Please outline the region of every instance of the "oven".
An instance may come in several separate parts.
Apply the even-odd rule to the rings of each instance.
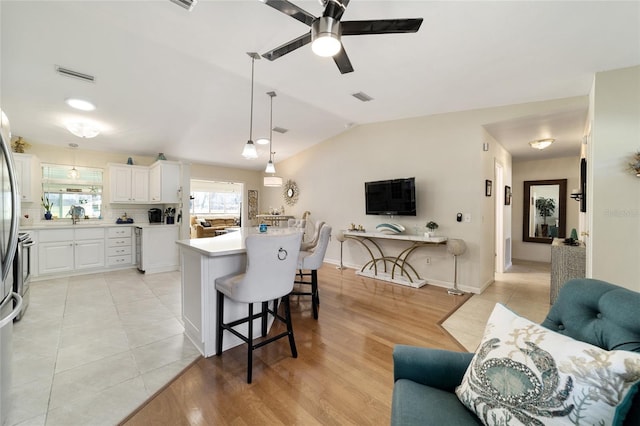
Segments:
[[[23,302],[22,308],[19,314],[15,317],[14,321],[18,321],[21,319],[25,312],[29,303],[31,271],[31,248],[35,245],[28,232],[20,232],[18,235],[18,242],[16,254],[14,258],[13,272],[14,278],[14,292],[15,292],[22,296]]]

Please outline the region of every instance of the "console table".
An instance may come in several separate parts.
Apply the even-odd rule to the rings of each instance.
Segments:
[[[376,233],[353,231],[344,231],[344,238],[356,241],[362,245],[369,254],[371,259],[363,265],[361,269],[356,274],[417,288],[424,286],[427,282],[420,277],[416,270],[407,260],[413,251],[420,247],[428,245],[446,245],[447,238],[443,237],[426,237],[415,235],[392,234]],[[382,249],[376,240],[387,240],[406,241],[411,243],[409,247],[402,250],[397,256],[391,256],[385,255]]]

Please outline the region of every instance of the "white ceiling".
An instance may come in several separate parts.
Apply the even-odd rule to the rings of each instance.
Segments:
[[[190,13],[167,0],[141,1],[1,1],[1,104],[11,121],[13,133],[33,142],[65,146],[74,141],[82,148],[152,155],[162,151],[168,158],[262,170],[268,158],[268,148],[260,148],[260,160],[246,161],[239,155],[249,135],[249,116],[251,61],[246,52],[263,53],[308,31],[306,26],[256,0],[201,0]],[[262,59],[255,63],[254,140],[269,133],[269,98],[265,92],[275,90],[273,125],[289,129],[288,134],[273,133],[277,162],[358,124],[470,109],[588,95],[595,72],[640,64],[640,2],[548,1],[520,2],[480,1],[460,2],[351,0],[342,20],[423,17],[424,21],[419,33],[342,37],[355,71],[341,76],[332,60],[315,56],[308,45],[273,62]],[[587,108],[586,103],[573,111],[545,112],[506,123],[487,123],[489,132],[512,152],[515,159],[544,154],[529,149],[525,143],[538,137],[555,136],[559,141],[543,155],[578,154]],[[83,140],[74,137],[64,128],[64,121],[86,116],[104,128],[98,138]],[[77,112],[63,104],[67,97],[83,97],[98,105],[94,112]],[[55,64],[96,76],[96,83],[88,83],[56,74]],[[323,12],[318,0],[293,1],[316,16]],[[362,91],[375,99],[364,104],[350,95]]]

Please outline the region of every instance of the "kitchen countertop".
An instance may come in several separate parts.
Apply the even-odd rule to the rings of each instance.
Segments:
[[[51,221],[43,221],[29,225],[20,225],[20,230],[36,230],[53,229],[76,228],[107,227],[139,227],[143,228],[154,227],[170,227],[179,226],[179,223],[174,224],[154,223],[143,222],[137,223],[128,223],[118,224],[114,222],[110,222],[90,220],[86,221],[80,220],[76,225],[72,224],[70,220],[53,220]]]
[[[229,233],[214,237],[179,240],[175,242],[182,248],[195,251],[205,256],[211,257],[231,255],[246,252],[245,240],[248,235],[256,234],[265,235],[280,235],[293,233],[302,231],[296,228],[270,228],[266,233],[260,233],[256,227],[243,227],[238,231]]]

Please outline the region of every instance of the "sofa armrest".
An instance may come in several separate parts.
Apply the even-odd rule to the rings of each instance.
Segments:
[[[396,345],[393,352],[394,368],[394,381],[401,379],[407,379],[428,386],[452,392],[461,382],[465,372],[473,357],[474,353],[459,352],[402,345]]]

